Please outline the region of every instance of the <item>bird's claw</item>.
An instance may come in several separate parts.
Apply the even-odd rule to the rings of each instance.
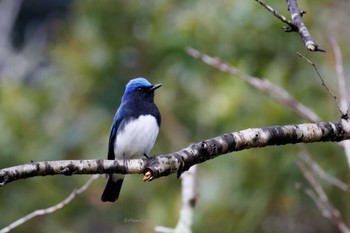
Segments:
[[[151,171],[147,171],[144,175],[143,180],[144,182],[153,180],[153,176]]]

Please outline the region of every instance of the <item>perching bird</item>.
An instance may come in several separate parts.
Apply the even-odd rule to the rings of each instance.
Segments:
[[[153,147],[158,134],[161,121],[161,116],[157,107],[154,101],[154,91],[162,85],[158,84],[153,85],[144,78],[137,78],[129,81],[127,85],[120,105],[115,115],[111,129],[108,150],[108,159],[112,160],[119,159],[138,159],[148,155]],[[118,199],[124,176],[120,174],[114,174],[109,176],[107,184],[103,193],[101,199],[104,202],[108,201],[113,202]]]

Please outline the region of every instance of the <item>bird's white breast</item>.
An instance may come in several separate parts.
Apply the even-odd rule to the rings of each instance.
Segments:
[[[130,159],[142,158],[145,154],[148,156],[154,144],[159,131],[159,128],[157,123],[156,118],[150,115],[140,115],[139,118],[132,120],[125,125],[121,132],[118,132],[114,146],[114,151],[117,159],[123,159],[123,157]]]

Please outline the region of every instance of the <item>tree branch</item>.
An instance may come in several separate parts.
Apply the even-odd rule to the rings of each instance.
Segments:
[[[349,192],[350,190],[350,189],[349,185],[338,179],[337,178],[330,175],[322,169],[320,165],[313,160],[306,150],[305,147],[302,147],[302,151],[299,153],[299,157],[302,162],[303,162],[305,167],[308,166],[310,171],[311,171],[316,175],[330,184],[331,184],[339,188],[344,191]]]
[[[263,79],[251,76],[241,71],[235,67],[221,61],[220,59],[212,57],[197,50],[188,46],[185,51],[194,58],[198,59],[211,66],[222,71],[223,72],[227,72],[233,75],[237,76],[246,82],[250,85],[263,93],[267,94],[271,99],[284,106],[288,107],[300,116],[312,122],[316,122],[320,121],[320,117],[309,108],[301,103],[295,100],[286,90],[279,86],[273,83],[266,79]]]
[[[306,12],[300,10],[297,3],[297,0],[287,0],[288,8],[289,11],[291,15],[292,21],[293,26],[294,24],[294,28],[290,28],[293,30],[291,31],[297,31],[299,34],[308,50],[313,51],[318,51],[325,52],[325,50],[319,48],[317,43],[314,40],[302,20],[302,17]]]
[[[349,109],[349,95],[348,95],[346,79],[345,77],[341,51],[336,39],[332,36],[330,40],[335,55],[336,67],[337,74],[338,80],[338,85],[340,101],[340,107],[342,114],[346,115],[347,116]],[[340,142],[344,149],[345,154],[348,162],[349,168],[350,166],[350,140],[346,141]]]
[[[48,214],[52,213],[60,209],[61,209],[67,205],[78,195],[79,195],[87,189],[92,183],[95,180],[99,177],[99,175],[95,175],[90,178],[85,184],[78,189],[73,190],[73,191],[67,198],[55,205],[51,207],[43,209],[36,210],[29,214],[17,220],[6,227],[2,229],[0,229],[0,233],[5,233],[9,232],[13,229],[26,222],[37,216]]]
[[[198,166],[194,165],[186,172],[181,176],[182,182],[182,206],[180,212],[180,217],[177,224],[175,228],[171,228],[160,226],[156,226],[155,229],[156,232],[171,233],[190,233],[192,232],[191,228],[193,220],[194,210],[197,201],[196,180],[196,172]]]
[[[254,0],[257,2],[269,11],[276,17],[282,21],[283,22],[287,24],[291,27],[294,27],[293,23],[284,16],[267,4],[261,0]]]
[[[342,112],[341,106],[340,106],[338,102],[337,97],[330,89],[326,84],[319,71],[315,63],[310,60],[303,55],[301,53],[297,52],[297,55],[307,61],[314,69],[316,73],[318,78],[320,79],[321,83],[321,84],[327,91],[334,100],[338,108],[339,112],[341,116],[341,118],[346,119],[348,118],[348,116],[347,112]]]
[[[324,217],[327,218],[333,222],[338,228],[342,233],[350,233],[350,230],[347,225],[346,225],[342,216],[338,209],[337,209],[330,203],[327,195],[317,180],[315,175],[313,174],[312,170],[308,170],[306,166],[303,162],[299,161],[298,165],[304,176],[310,184],[313,190],[313,191],[309,189],[305,189],[302,185],[299,185],[298,188],[301,188],[315,203]]]
[[[286,18],[286,17],[279,13],[274,9],[270,6],[265,3],[261,0],[254,0],[257,2],[267,9],[269,11],[276,17],[288,25],[282,28],[287,32],[294,32],[292,31],[298,32],[303,41],[306,48],[311,51],[316,51],[325,52],[325,50],[320,48],[319,47],[317,43],[315,42],[302,20],[302,17],[306,12],[299,9],[297,2],[297,0],[286,0],[288,5],[288,9],[291,15],[292,20],[291,21]]]
[[[148,181],[177,172],[178,178],[185,171],[195,164],[201,163],[227,153],[246,149],[277,145],[331,141],[342,141],[350,138],[350,120],[341,119],[335,122],[320,122],[312,124],[301,124],[255,128],[224,134],[213,138],[202,141],[176,152],[147,159],[127,160],[70,160],[39,162],[33,162],[0,170],[0,187],[6,184],[19,179],[23,179],[36,176],[57,175],[94,174],[108,174],[115,173],[130,174],[141,173],[145,174],[144,180]]]
[[[339,95],[341,112],[344,114],[347,114],[349,109],[349,100],[345,75],[344,73],[344,69],[342,59],[342,54],[339,46],[336,39],[332,36],[330,40],[335,55],[336,67],[338,83]]]

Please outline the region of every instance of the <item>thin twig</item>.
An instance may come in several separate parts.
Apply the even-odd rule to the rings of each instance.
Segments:
[[[347,225],[346,225],[342,216],[338,209],[335,208],[329,201],[328,197],[313,173],[309,171],[303,162],[299,161],[297,163],[304,176],[310,184],[314,191],[313,191],[309,189],[305,189],[302,185],[298,185],[298,188],[301,188],[315,203],[325,218],[327,218],[333,222],[338,228],[342,233],[350,233],[350,230]]]
[[[197,50],[188,46],[185,51],[191,56],[202,61],[207,64],[215,68],[220,70],[237,76],[258,90],[266,94],[270,97],[275,101],[281,104],[290,108],[300,116],[312,122],[316,122],[320,121],[320,117],[310,109],[304,105],[296,101],[287,91],[280,87],[272,83],[268,80],[266,80],[251,76],[241,71],[235,67],[221,61],[220,59],[212,57]]]
[[[310,184],[313,189],[322,202],[328,202],[328,197],[323,189],[317,180],[317,179],[313,173],[309,171],[304,163],[300,161],[297,161],[297,164],[304,176]]]
[[[324,86],[327,91],[335,101],[335,103],[336,103],[342,119],[346,119],[341,110],[336,96],[330,89],[326,84],[319,71],[315,63],[310,60],[303,55],[301,53],[297,52],[298,56],[302,58],[308,62],[314,69],[317,75],[321,82],[322,86]]]
[[[0,233],[4,233],[8,232],[22,224],[28,221],[37,216],[48,214],[49,214],[58,210],[62,208],[71,202],[75,197],[83,192],[90,186],[93,181],[97,179],[100,175],[94,175],[81,187],[78,189],[73,190],[73,192],[65,199],[59,203],[51,207],[44,209],[36,210],[33,212],[17,220],[6,227],[2,229],[0,229]]]
[[[254,0],[257,2],[267,9],[269,11],[276,17],[282,21],[283,22],[287,24],[291,27],[294,27],[293,23],[284,16],[274,9],[269,5],[264,2],[260,0]]]
[[[338,222],[337,218],[339,218],[338,213],[339,215],[339,211],[336,209],[331,209],[334,208],[332,205],[331,208],[327,205],[327,203],[322,202],[318,196],[312,190],[308,188],[305,188],[299,185],[302,190],[315,202],[316,206],[317,206],[324,217],[330,219],[331,221],[333,217],[338,217],[335,219],[333,219],[333,221],[340,231],[340,232],[345,233],[349,233],[349,229],[345,222],[343,221]]]
[[[330,175],[323,170],[318,163],[315,162],[306,151],[304,146],[302,146],[303,150],[300,154],[299,152],[299,158],[307,165],[308,165],[311,170],[322,179],[335,186],[339,188],[344,191],[349,192],[350,190],[350,186],[340,180]]]
[[[349,106],[349,99],[346,82],[345,79],[343,64],[342,58],[342,54],[339,46],[335,38],[331,37],[330,39],[331,43],[335,56],[336,64],[336,68],[338,80],[339,96],[340,102],[340,106],[342,113],[342,115],[346,115],[348,114]]]

